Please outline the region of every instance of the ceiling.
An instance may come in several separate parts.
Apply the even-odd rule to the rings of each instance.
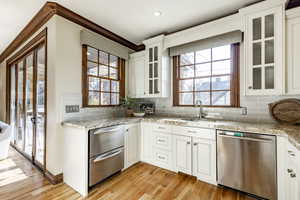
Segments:
[[[243,6],[262,0],[83,0],[52,0],[91,20],[101,26],[117,34],[134,43],[139,44],[145,39],[158,34],[172,32],[205,22],[206,21],[229,14],[236,11]],[[31,19],[47,1],[45,0],[0,0],[0,54],[25,26]],[[163,14],[158,17],[153,16],[155,11],[159,11]]]

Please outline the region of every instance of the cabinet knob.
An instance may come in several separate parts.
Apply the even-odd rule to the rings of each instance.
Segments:
[[[197,146],[198,144],[199,143],[194,143],[194,146]]]
[[[190,145],[192,143],[188,141],[187,144],[188,145]]]
[[[292,173],[294,171],[291,169],[287,169],[288,174],[289,173]]]
[[[251,86],[249,86],[248,89],[253,89],[253,87]]]
[[[296,177],[296,173],[291,173],[290,176],[291,178],[295,178]]]

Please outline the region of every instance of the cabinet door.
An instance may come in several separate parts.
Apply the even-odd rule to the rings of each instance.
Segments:
[[[212,184],[216,184],[216,146],[215,141],[211,140],[207,140],[193,137],[193,142],[193,174],[195,177],[196,175],[199,180],[207,182]]]
[[[246,22],[247,23],[246,36],[247,43],[246,46],[246,64],[248,68],[247,73],[247,78],[246,93],[249,95],[261,95],[282,94],[283,84],[283,73],[284,69],[283,62],[283,50],[282,52],[283,44],[283,16],[281,8],[276,8],[266,11],[249,15]]]
[[[160,79],[160,51],[159,53],[160,50],[158,45],[154,45],[147,48],[147,52],[145,76],[145,82],[146,92],[148,96],[153,97],[159,96],[160,92],[160,84],[161,86]]]
[[[129,72],[128,76],[129,80],[129,96],[137,98],[141,98],[145,96],[145,57],[143,53],[142,55],[138,55],[134,56],[131,57],[129,63]]]
[[[137,124],[133,124],[128,130],[128,152],[127,156],[128,160],[128,165],[130,166],[138,162],[139,160],[139,134],[139,125]]]
[[[152,137],[152,125],[147,123],[142,123],[141,126],[142,133],[141,136],[141,160],[145,162],[151,163],[152,161],[152,143],[151,145]]]
[[[287,22],[287,51],[286,55],[288,68],[287,73],[288,86],[287,89],[288,94],[300,94],[300,81],[299,77],[300,71],[300,58],[299,54],[300,50],[300,37],[299,39],[300,31],[300,17],[296,18],[290,19]]]
[[[191,160],[192,155],[191,152],[191,137],[183,136],[179,136],[175,135],[173,138],[174,141],[173,142],[174,148],[173,146],[174,161],[174,165],[175,171],[179,171],[188,174],[192,174],[192,170],[191,165],[192,161]]]

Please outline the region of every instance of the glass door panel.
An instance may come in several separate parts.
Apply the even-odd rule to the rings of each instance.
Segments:
[[[34,109],[33,94],[34,86],[33,88],[34,82],[33,84],[34,81],[33,54],[30,54],[30,55],[26,57],[26,72],[25,91],[25,117],[26,115],[25,124],[25,128],[26,126],[25,133],[25,152],[28,156],[32,156],[33,154],[33,137],[34,127],[32,121],[32,120],[34,116]]]
[[[14,145],[15,143],[15,139],[16,139],[15,135],[16,131],[16,65],[13,65],[10,70],[11,80],[10,87],[11,92],[10,97],[10,122],[12,134],[11,139],[11,141]]]
[[[17,84],[17,104],[16,123],[16,145],[20,150],[24,151],[24,130],[25,132],[24,124],[25,120],[24,119],[24,100],[23,96],[24,92],[23,93],[24,86],[23,88],[24,76],[24,68],[23,61],[22,61],[17,64],[17,75],[18,79]]]
[[[37,55],[37,70],[36,97],[36,148],[35,152],[36,152],[35,158],[40,164],[44,165],[45,137],[45,119],[46,115],[45,106],[45,100],[46,98],[45,93],[46,87],[45,74],[46,70],[45,65],[45,47],[43,46],[38,50]]]

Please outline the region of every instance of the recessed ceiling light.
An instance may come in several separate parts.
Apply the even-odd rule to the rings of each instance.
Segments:
[[[157,17],[162,15],[163,14],[159,11],[155,11],[154,13],[154,17],[155,15]]]

